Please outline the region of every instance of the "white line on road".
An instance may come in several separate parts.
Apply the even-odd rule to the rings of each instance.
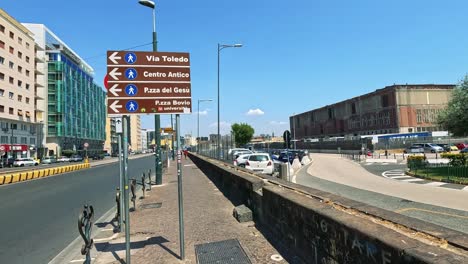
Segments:
[[[394,179],[398,179],[409,178],[414,178],[410,176],[395,176],[390,178]]]
[[[389,177],[396,176],[402,176],[406,174],[404,173],[400,173],[397,172],[393,173],[385,173],[386,176],[391,176]]]
[[[74,263],[81,262],[82,263],[86,260],[84,259],[76,259],[78,260],[74,260],[70,261],[70,263]],[[91,258],[91,261],[94,261],[95,259],[96,258]]]
[[[468,186],[467,186],[462,189],[464,191],[468,191]]]
[[[448,183],[440,182],[429,182],[431,183],[427,183],[424,185],[436,186],[440,186]]]
[[[423,179],[413,178],[415,179],[406,179],[401,181],[410,182],[425,181]]]

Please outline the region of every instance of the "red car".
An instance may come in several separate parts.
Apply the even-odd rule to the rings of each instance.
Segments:
[[[461,150],[467,148],[468,148],[468,144],[466,143],[459,143],[455,144],[458,149]]]

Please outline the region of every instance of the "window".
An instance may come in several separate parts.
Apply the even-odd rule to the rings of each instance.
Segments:
[[[17,137],[13,136],[11,138],[11,143],[16,144],[17,142]]]
[[[382,101],[382,107],[388,107],[389,105],[389,97],[388,95],[384,95],[381,97]]]
[[[0,73],[0,80],[4,80],[5,75],[2,73]]]
[[[9,82],[10,84],[14,84],[14,78],[13,77],[9,77]]]
[[[4,42],[0,40],[0,48],[5,48],[5,42]]]
[[[30,86],[30,84],[25,84],[26,91],[27,90],[29,90]]]
[[[21,137],[21,144],[27,144],[27,137]]]
[[[20,80],[17,81],[18,87],[20,87],[21,89],[22,85],[22,81]]]
[[[3,66],[4,62],[4,58],[0,56],[0,64],[2,64]]]
[[[14,48],[10,46],[9,48],[9,52],[12,54],[14,54]]]
[[[352,114],[356,114],[356,106],[354,102],[353,102],[351,106],[351,110]]]
[[[26,48],[29,49],[30,47],[30,46],[29,42],[26,42]]]
[[[18,101],[21,102],[22,102],[22,95],[18,95]]]
[[[0,105],[0,112],[3,113],[4,111],[4,106],[2,105]]]
[[[13,115],[14,114],[14,110],[11,106],[9,109],[9,114]]]
[[[11,60],[9,63],[9,68],[12,69],[14,68],[14,64]]]
[[[24,69],[20,66],[18,66],[18,72],[21,73],[22,73],[22,69]]]
[[[10,38],[14,39],[14,33],[10,31],[10,35],[9,33]]]
[[[0,142],[3,143],[9,143],[8,140],[8,136],[1,136],[0,138]]]
[[[5,31],[5,27],[4,26],[0,24],[0,32],[4,33]]]
[[[22,55],[24,55],[22,53],[18,51],[18,58],[22,59]]]
[[[25,59],[28,64],[30,60],[29,56],[26,56]]]
[[[9,92],[9,98],[12,99],[13,99],[14,95],[14,93],[13,92]]]
[[[30,76],[30,71],[28,70],[26,70],[26,76]]]
[[[30,99],[31,98],[27,97],[26,96],[25,101],[28,105],[30,103]]]
[[[21,37],[18,37],[18,43],[21,44],[22,44],[23,41]]]
[[[0,89],[0,96],[3,96],[4,94],[4,89]]]
[[[30,143],[31,145],[35,145],[35,138],[30,138]]]

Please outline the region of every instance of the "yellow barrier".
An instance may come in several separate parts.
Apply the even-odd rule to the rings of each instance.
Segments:
[[[11,183],[12,178],[11,175],[5,175],[3,176],[4,178],[3,184],[7,184]]]
[[[53,175],[54,174],[54,170],[56,169],[48,169],[48,173],[47,176]]]
[[[1,175],[3,176],[0,176],[0,185],[3,185],[4,184],[5,176]]]
[[[33,172],[33,177],[34,179],[39,178],[39,170],[38,172],[37,170]]]
[[[33,179],[33,171],[29,171],[31,172],[27,172],[26,175],[26,179],[29,180]]]
[[[20,181],[23,181],[27,179],[27,177],[26,179],[27,173],[20,173]]]
[[[18,182],[20,179],[20,174],[16,173],[17,174],[13,174],[12,177],[12,181],[10,182],[14,183]]]

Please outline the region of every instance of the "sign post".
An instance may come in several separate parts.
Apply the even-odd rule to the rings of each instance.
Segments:
[[[180,247],[180,251],[181,259],[183,260],[185,259],[185,255],[184,232],[184,228],[183,205],[183,201],[182,170],[182,166],[181,162],[182,158],[182,150],[180,146],[180,115],[176,113],[176,127],[177,149],[177,164],[178,186],[178,196],[179,218],[179,233]]]

